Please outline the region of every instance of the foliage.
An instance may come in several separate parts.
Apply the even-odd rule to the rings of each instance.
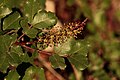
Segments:
[[[65,32],[67,37],[67,39],[61,43],[58,43],[58,45],[54,45],[54,50],[51,54],[49,51],[45,50],[49,45],[51,43],[47,44],[46,45],[45,40],[43,37],[47,35],[52,36],[49,34],[49,30],[54,30],[53,26],[57,23],[57,19],[54,13],[45,11],[45,0],[1,0],[0,3],[0,21],[1,19],[0,26],[0,71],[0,75],[3,75],[3,77],[0,77],[1,79],[12,80],[16,80],[20,79],[27,80],[34,80],[32,79],[39,80],[45,80],[45,76],[44,71],[46,68],[52,72],[50,73],[54,73],[54,71],[51,71],[51,67],[47,67],[44,65],[51,63],[51,65],[54,69],[59,68],[62,70],[66,68],[65,58],[69,59],[70,64],[74,66],[77,70],[81,70],[85,69],[88,65],[87,55],[88,51],[89,43],[85,40],[76,40],[74,36],[75,35],[79,33],[79,31],[82,31],[84,26],[85,26],[85,22],[81,23],[70,23],[74,25],[68,25],[64,27],[68,28],[71,27],[70,31],[72,35],[72,31],[77,31],[72,37],[68,37],[68,33]],[[47,34],[45,31],[46,29],[48,32]],[[39,40],[42,38],[43,42]],[[55,39],[57,39],[58,38],[53,39],[53,43]],[[45,42],[45,47],[44,46],[43,48],[44,44]],[[26,65],[25,67],[22,65]],[[62,32],[62,34],[59,35],[63,35],[63,34]],[[75,28],[75,29],[72,28],[76,27]]]
[[[90,49],[88,58],[90,62],[90,66],[84,71],[80,73],[84,75],[81,78],[81,80],[97,79],[100,80],[119,80],[120,78],[120,69],[117,67],[120,67],[120,47],[120,29],[119,25],[120,21],[120,17],[117,15],[120,15],[120,7],[116,5],[120,4],[119,3],[119,0],[114,1],[108,0],[74,0],[74,2],[71,2],[71,0],[67,0],[68,5],[73,3],[78,6],[75,12],[75,19],[78,19],[84,16],[89,18],[89,21],[86,27],[86,31],[88,32],[85,32],[87,36],[86,36],[90,42],[91,44],[91,49]]]

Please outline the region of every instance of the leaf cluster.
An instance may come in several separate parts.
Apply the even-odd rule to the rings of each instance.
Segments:
[[[0,26],[0,72],[4,74],[6,73],[9,75],[5,76],[5,79],[8,80],[19,80],[17,79],[30,80],[37,79],[41,80],[45,80],[44,71],[41,65],[40,66],[41,63],[36,64],[35,61],[38,57],[38,56],[41,52],[40,47],[38,47],[39,43],[38,38],[39,38],[39,34],[42,34],[43,32],[43,28],[50,30],[56,23],[57,21],[57,19],[54,13],[45,11],[45,0],[1,0],[0,3],[0,21],[1,19]],[[67,58],[71,64],[75,66],[78,70],[82,70],[86,68],[88,65],[87,55],[89,46],[87,41],[83,40],[77,40],[73,38],[68,38],[65,42],[58,45],[59,46],[54,46],[54,50],[53,54],[49,56],[49,61],[54,69],[56,68],[65,69],[66,66],[64,58]],[[25,71],[23,67],[20,68],[23,68],[25,75],[20,75],[20,71],[18,67],[21,65],[23,66],[24,65],[28,63],[32,65],[27,65],[28,68],[25,69]],[[45,52],[49,54],[51,53]]]

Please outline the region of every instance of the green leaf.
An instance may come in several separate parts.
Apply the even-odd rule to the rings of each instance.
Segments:
[[[10,54],[10,58],[7,59],[9,59],[9,63],[12,65],[16,66],[22,62],[28,62],[29,60],[29,55],[28,57],[27,53],[23,53],[21,46],[11,46]]]
[[[34,60],[38,57],[38,51],[36,50],[33,52],[31,57],[28,57],[28,54],[27,57],[22,58],[25,60],[24,62],[28,62],[31,63],[33,65],[37,66],[35,65],[35,61]],[[27,59],[27,57],[29,58]],[[35,49],[35,48],[34,48]]]
[[[52,65],[53,68],[57,68],[64,69],[66,67],[65,63],[64,58],[63,58],[56,54],[55,54],[50,57],[50,61]]]
[[[54,13],[42,11],[40,11],[40,12],[36,14],[32,22],[33,27],[40,29],[43,28],[47,28],[56,24],[57,20],[57,19]]]
[[[68,59],[72,65],[73,64],[76,68],[76,69],[80,70],[84,70],[87,66],[88,68],[88,61],[87,56],[89,45],[87,41],[85,40],[78,41],[80,40],[76,41],[75,40],[74,44],[73,44],[70,52],[73,54],[69,56]]]
[[[34,17],[37,12],[42,10],[43,8],[44,10],[45,4],[45,0],[26,0],[24,7],[23,12],[26,17],[28,17],[29,23],[31,23]]]
[[[30,67],[26,70],[25,75],[22,80],[47,80],[45,79],[44,70],[42,68],[31,66],[33,67]]]
[[[38,32],[38,30],[34,28],[32,28],[28,30],[24,33],[31,38],[35,38]]]
[[[72,38],[69,39],[64,43],[60,45],[56,46],[55,47],[55,53],[56,53],[61,56],[64,56],[74,54],[78,52],[79,52],[83,55],[87,56],[87,52],[88,52],[89,45],[88,41],[84,40],[76,40]]]
[[[64,56],[68,58],[68,59],[71,63],[72,64],[79,70],[81,70],[85,69],[88,65],[87,55],[89,46],[88,41],[84,40],[76,40],[72,38],[70,39],[69,39],[64,43],[55,47],[55,53],[61,56]]]
[[[26,25],[22,26],[23,30],[23,33],[30,37],[31,38],[35,38],[38,32],[38,30],[37,29],[33,27],[34,28],[30,28],[28,24],[26,22]]]
[[[11,13],[11,10],[8,8],[4,6],[0,6],[0,19]]]
[[[10,29],[17,29],[17,31],[20,27],[19,22],[21,18],[20,14],[18,12],[14,12],[14,13],[5,18],[3,22],[3,30]]]
[[[35,38],[38,32],[38,30],[37,29],[33,27],[28,25],[28,19],[24,19],[20,21],[20,24],[23,29],[23,33],[30,37],[31,38]]]
[[[13,71],[9,71],[8,75],[6,76],[4,80],[19,80],[19,76],[20,77],[16,70],[11,70]]]
[[[14,43],[17,37],[16,35],[8,36],[10,35],[3,35],[5,36],[0,36],[1,41],[0,42],[1,46],[0,44],[0,71],[5,72],[9,66],[9,65],[16,66],[22,62],[26,60],[23,59],[27,59],[28,62],[28,55],[22,52],[22,48],[19,46],[15,46],[11,45],[13,44],[13,41]]]
[[[18,8],[22,7],[23,3],[24,5],[25,0],[2,0],[2,4],[10,9],[14,8]]]
[[[1,60],[0,65],[0,70],[4,72],[5,72],[8,66],[9,66],[8,59],[9,58],[7,58],[10,52],[9,51],[10,45],[14,42],[14,38],[8,35],[3,35],[5,36],[0,36],[1,41],[0,42],[0,62]]]
[[[71,40],[73,39],[68,39],[66,42],[60,45],[54,47],[55,53],[61,56],[64,56],[70,54],[69,52],[71,49]]]
[[[88,61],[87,57],[79,53],[77,53],[69,57],[68,58],[68,59],[72,65],[73,64],[76,68],[78,70],[84,70],[87,66],[88,68]]]

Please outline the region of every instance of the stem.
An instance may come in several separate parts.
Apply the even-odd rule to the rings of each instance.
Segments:
[[[24,33],[14,42],[16,42],[22,38],[25,34]]]
[[[80,80],[80,76],[78,70],[74,67],[75,66],[71,64],[71,65],[73,69],[76,80]]]
[[[39,55],[38,59],[41,63],[42,61],[42,63],[46,69],[47,68],[50,72],[51,73],[53,73],[50,75],[54,75],[57,79],[58,80],[65,80],[62,76],[55,71],[48,62],[47,62],[40,56]]]

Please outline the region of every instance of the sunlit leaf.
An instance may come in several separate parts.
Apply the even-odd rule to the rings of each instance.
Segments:
[[[42,8],[43,10],[45,6],[44,3],[45,5],[45,0],[26,0],[24,7],[23,12],[26,17],[28,17],[29,23],[31,23],[34,17],[37,12],[42,10]]]
[[[40,29],[43,28],[47,28],[52,26],[56,24],[56,19],[57,19],[55,15],[56,14],[50,13],[52,12],[41,11],[40,12],[36,14],[32,22],[33,27]]]
[[[71,39],[69,39],[64,43],[60,45],[54,47],[56,48],[54,49],[56,54],[57,54],[61,56],[68,55],[70,50],[71,50]]]
[[[68,59],[71,63],[72,64],[79,70],[81,70],[85,69],[88,65],[87,55],[89,46],[88,42],[84,40],[78,40],[72,39],[68,39],[67,42],[64,43],[55,47],[55,53],[61,56],[67,56]]]
[[[2,6],[0,8],[0,19],[11,13],[11,10],[9,8]]]
[[[5,80],[19,80],[20,77],[16,70],[11,70],[13,71],[9,71],[8,75],[5,77]]]
[[[5,18],[3,24],[3,30],[10,29],[17,29],[17,31],[20,27],[19,22],[21,18],[20,14],[18,12],[14,12],[14,13]]]
[[[64,69],[66,67],[65,63],[64,58],[63,58],[56,54],[55,54],[50,57],[50,61],[52,65],[53,68],[57,68]]]
[[[72,38],[70,39],[69,39],[64,43],[60,45],[56,46],[55,47],[55,53],[56,53],[61,56],[74,54],[78,52],[79,52],[83,55],[87,56],[88,49],[90,45],[89,44],[87,41],[83,40],[76,40]]]
[[[42,68],[31,66],[33,67],[29,67],[26,71],[24,76],[22,80],[47,80],[45,79],[44,70]]]

